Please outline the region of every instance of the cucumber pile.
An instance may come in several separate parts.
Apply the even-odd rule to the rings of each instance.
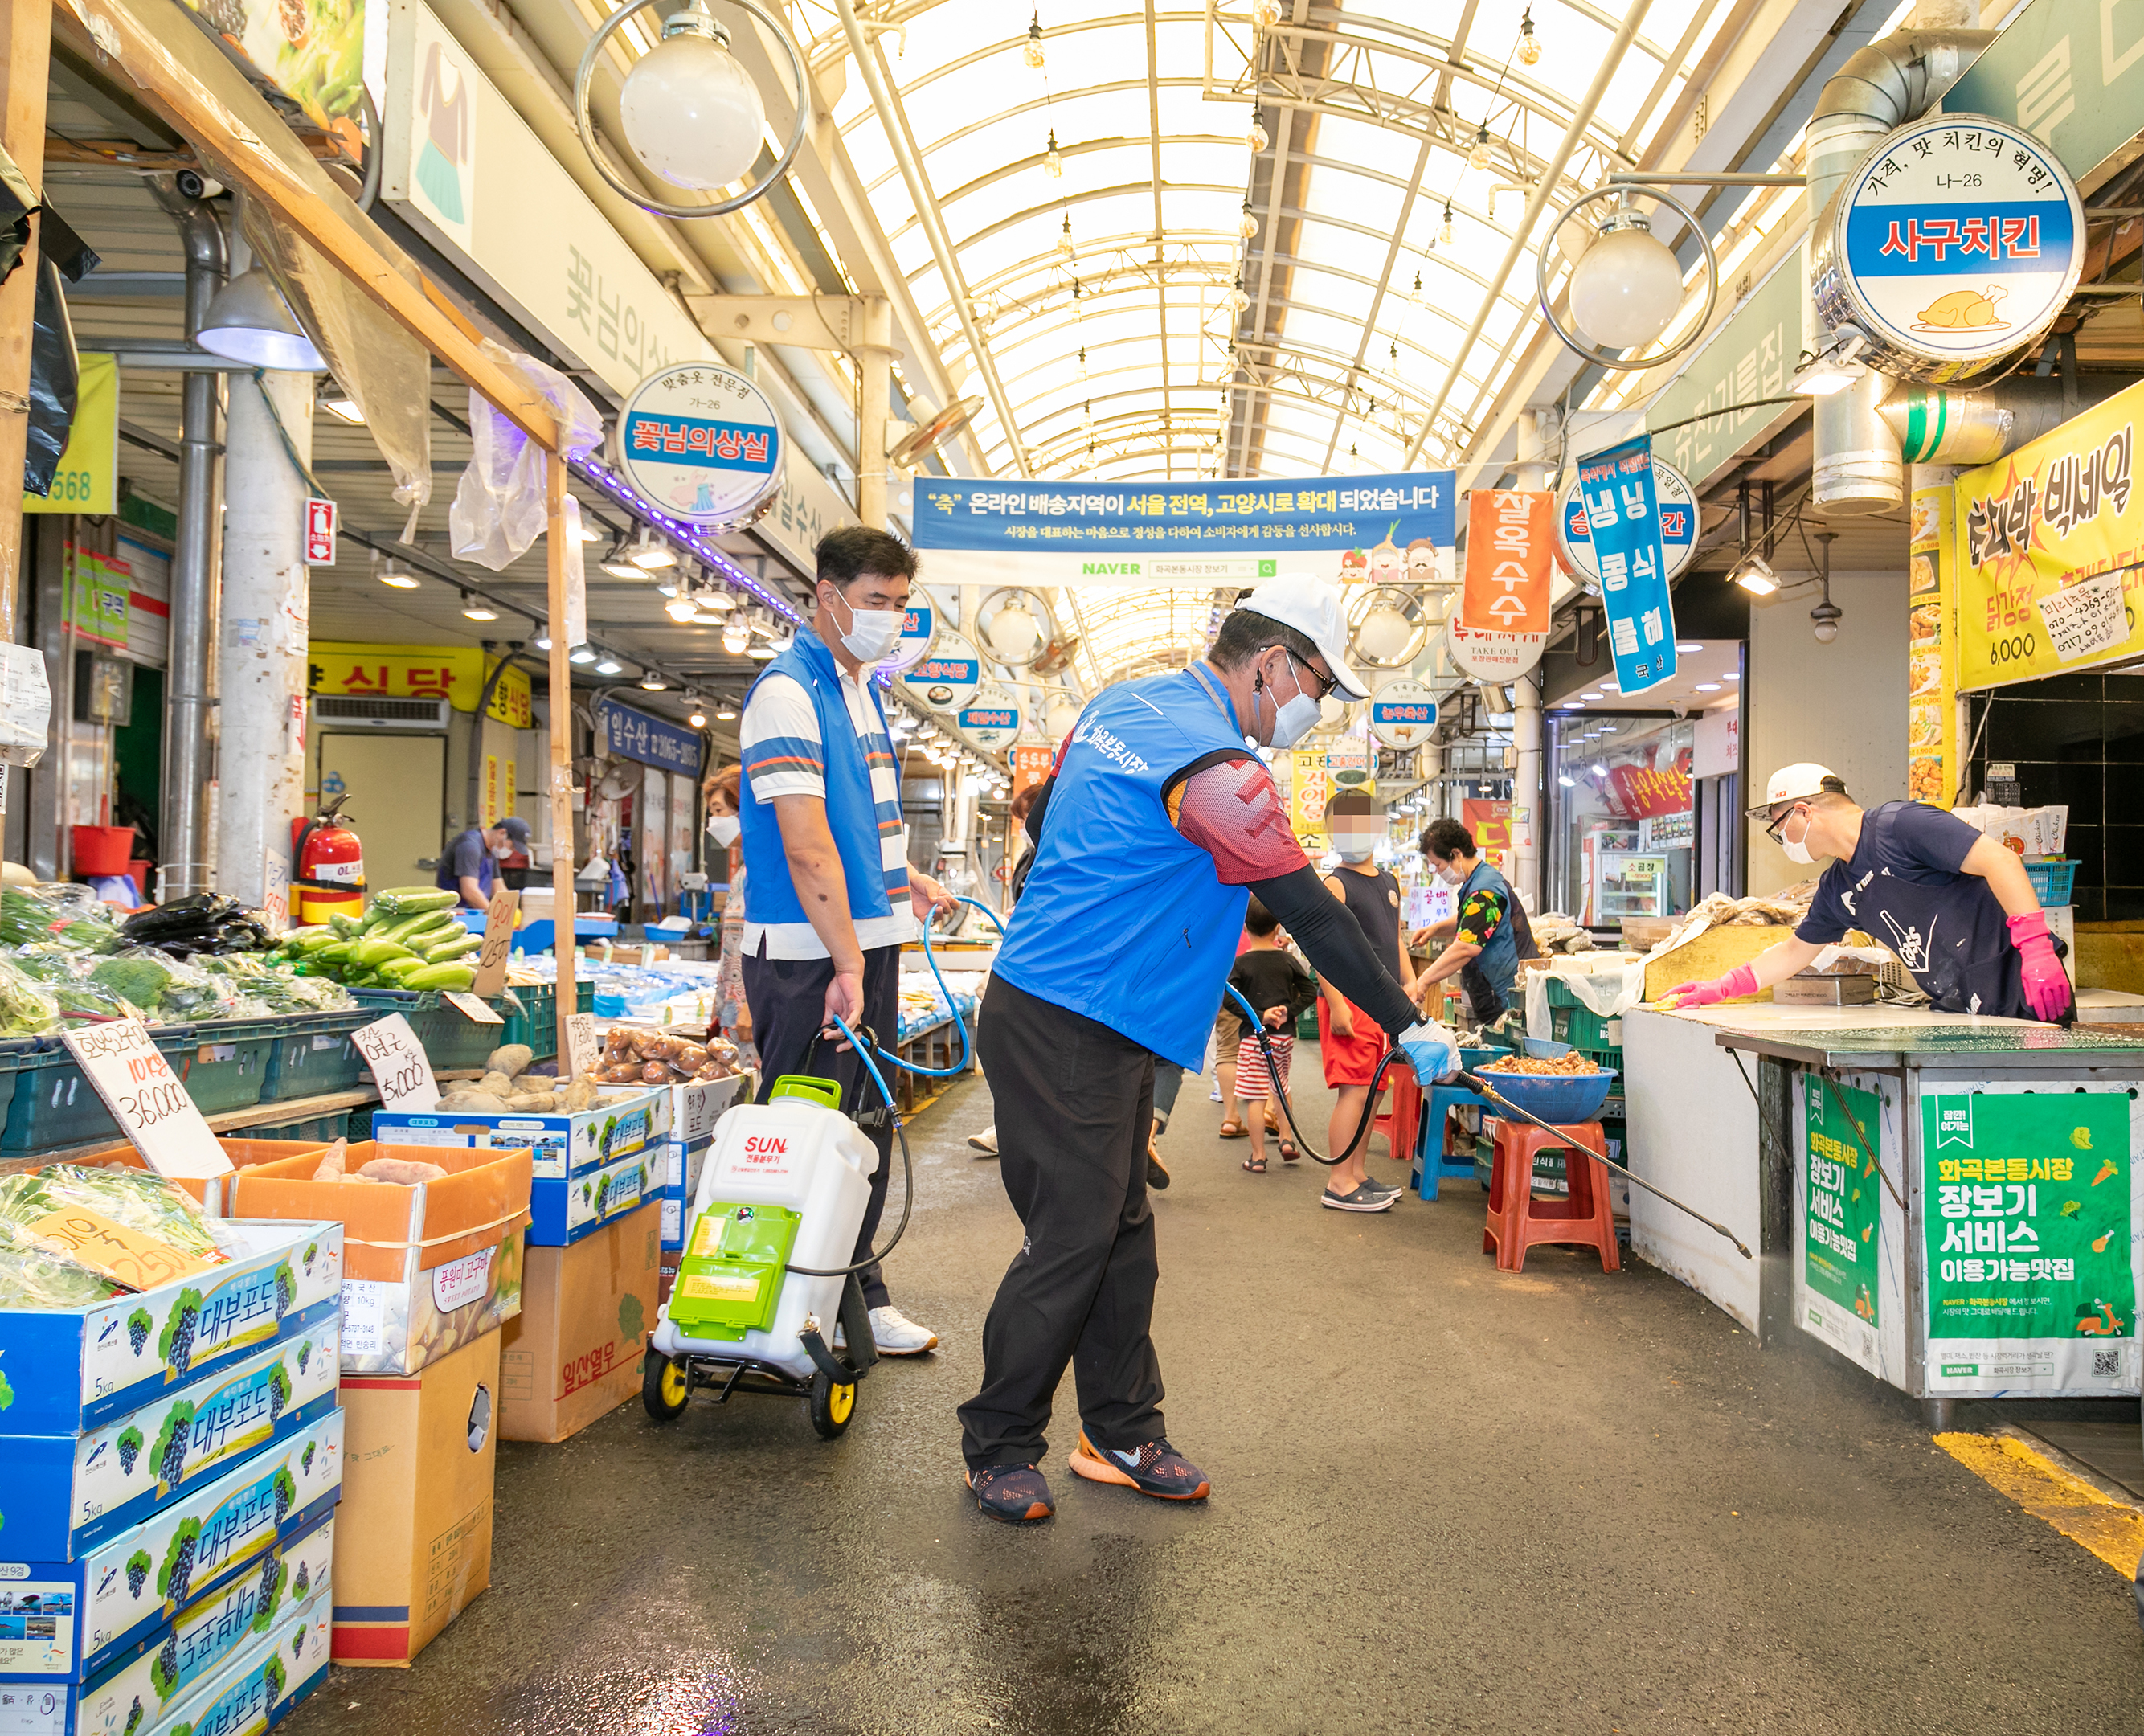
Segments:
[[[464,926],[454,914],[460,899],[456,891],[430,887],[389,888],[376,894],[361,919],[337,913],[326,925],[298,929],[284,936],[275,956],[287,961],[300,975],[326,976],[350,987],[465,991],[473,986],[481,937]]]

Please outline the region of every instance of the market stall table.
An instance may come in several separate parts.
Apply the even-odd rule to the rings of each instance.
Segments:
[[[1771,1337],[1794,1324],[1928,1405],[1938,1427],[1956,1397],[2108,1396],[2138,1391],[2137,1183],[2129,1154],[2144,1143],[2144,1039],[2017,1021],[1881,1007],[1829,1009],[1754,1004],[1680,1013],[1636,1009],[1624,1019],[1631,1157],[1636,1172],[1721,1219],[1763,1250],[1760,1262],[1742,1262],[1718,1239],[1651,1198],[1632,1198],[1633,1251],[1690,1283],[1750,1329]]]

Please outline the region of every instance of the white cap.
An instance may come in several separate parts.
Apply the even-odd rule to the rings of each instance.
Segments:
[[[1845,793],[1846,786],[1843,780],[1827,767],[1816,762],[1797,762],[1776,770],[1768,780],[1766,801],[1744,811],[1749,819],[1768,815],[1770,809],[1783,804],[1809,800],[1822,793]]]
[[[1338,683],[1337,693],[1352,700],[1366,697],[1368,690],[1345,659],[1347,634],[1341,592],[1331,583],[1304,574],[1285,574],[1267,580],[1256,589],[1238,600],[1238,606],[1294,628],[1312,640]]]

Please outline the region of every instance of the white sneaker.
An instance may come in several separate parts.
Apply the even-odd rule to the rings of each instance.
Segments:
[[[890,1303],[869,1311],[876,1347],[881,1356],[916,1356],[936,1348],[939,1341],[936,1334],[910,1320]]]
[[[971,1148],[991,1156],[997,1156],[999,1153],[995,1127],[994,1123],[981,1132],[970,1136],[967,1142]]]
[[[1209,1094],[1209,1102],[1219,1104],[1224,1101],[1217,1080]]]

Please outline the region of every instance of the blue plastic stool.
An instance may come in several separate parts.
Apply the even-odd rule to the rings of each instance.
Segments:
[[[1437,1199],[1441,1178],[1475,1178],[1475,1163],[1471,1153],[1464,1160],[1446,1158],[1444,1149],[1449,1109],[1471,1105],[1493,1113],[1493,1105],[1482,1094],[1462,1086],[1441,1084],[1432,1087],[1417,1135],[1414,1173],[1419,1198],[1430,1201]]]

